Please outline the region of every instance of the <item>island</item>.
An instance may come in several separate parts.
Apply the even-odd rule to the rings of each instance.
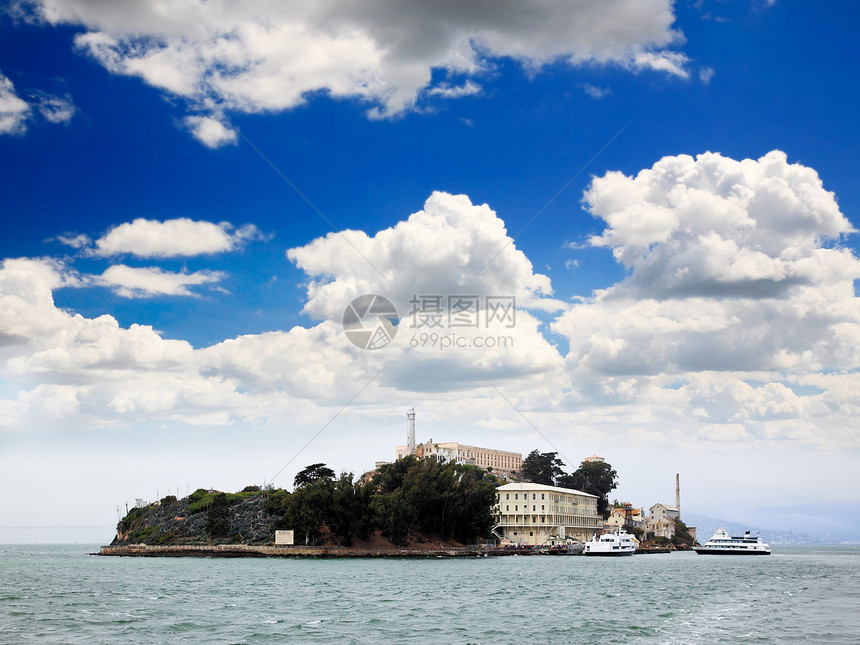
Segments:
[[[351,472],[337,475],[323,463],[309,465],[296,475],[293,492],[270,486],[248,486],[237,493],[228,493],[200,488],[181,500],[169,495],[156,502],[131,509],[118,524],[115,540],[100,550],[99,555],[134,556],[348,557],[471,556],[480,551],[482,540],[490,535],[497,478],[479,467],[409,457],[384,465],[356,480]],[[276,531],[291,531],[292,544],[275,544]]]

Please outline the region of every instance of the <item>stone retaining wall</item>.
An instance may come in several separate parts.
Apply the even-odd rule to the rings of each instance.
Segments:
[[[140,544],[134,545],[101,547],[97,555],[108,556],[152,557],[291,557],[318,558],[383,557],[462,557],[480,555],[481,549],[461,548],[449,548],[433,550],[398,549],[361,549],[341,547],[273,546],[241,545],[151,545]]]

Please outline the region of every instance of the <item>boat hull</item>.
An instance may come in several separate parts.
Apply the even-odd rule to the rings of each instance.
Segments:
[[[632,556],[634,552],[633,551],[617,552],[589,552],[585,551],[584,554],[585,556],[594,557],[617,557]]]
[[[757,556],[770,555],[771,551],[759,550],[724,549],[710,549],[693,547],[693,550],[700,555],[735,555],[750,556],[748,555]]]

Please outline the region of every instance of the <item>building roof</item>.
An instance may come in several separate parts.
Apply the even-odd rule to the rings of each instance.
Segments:
[[[656,503],[658,504],[654,504],[651,508],[652,509],[658,506],[662,506],[666,508],[666,510],[677,511],[677,507],[674,506],[669,504],[661,503]]]
[[[554,492],[573,493],[582,496],[597,498],[597,496],[589,494],[585,492],[573,489],[552,486],[528,482],[514,482],[497,487],[498,491],[539,491]]]
[[[613,507],[610,512],[615,513],[625,514],[626,509],[622,507]],[[630,508],[631,515],[642,515],[642,508]]]

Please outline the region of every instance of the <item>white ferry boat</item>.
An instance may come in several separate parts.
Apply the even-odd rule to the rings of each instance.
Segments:
[[[620,527],[615,533],[604,534],[586,543],[583,552],[587,556],[626,556],[633,555],[636,548],[636,544],[632,536]]]
[[[702,555],[771,555],[771,549],[769,545],[763,542],[761,536],[751,536],[750,531],[746,531],[743,537],[732,536],[722,528],[715,533],[705,545],[692,548],[696,553]]]

